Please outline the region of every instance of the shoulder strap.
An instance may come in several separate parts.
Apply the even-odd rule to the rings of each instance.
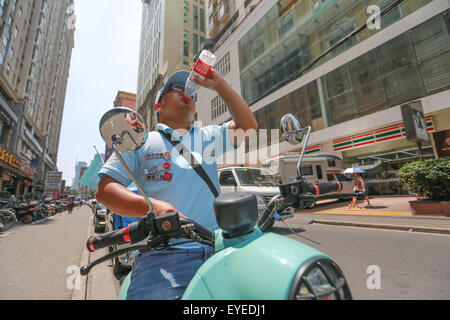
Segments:
[[[158,130],[160,134],[166,138],[174,147],[186,160],[192,167],[196,172],[204,181],[208,186],[216,199],[219,195],[219,194],[216,188],[210,178],[201,165],[197,161],[186,147],[179,141],[172,141],[172,135],[168,133],[161,130]]]

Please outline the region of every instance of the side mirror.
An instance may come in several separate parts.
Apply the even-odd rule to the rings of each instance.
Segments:
[[[281,132],[283,139],[287,142],[292,145],[297,145],[303,141],[304,132],[307,131],[306,139],[305,139],[297,166],[297,180],[300,181],[302,180],[302,177],[300,168],[306,148],[307,148],[310,135],[312,129],[311,126],[306,126],[308,127],[303,128],[298,120],[294,115],[290,114],[286,114],[286,115],[282,117],[280,126],[281,128]]]
[[[113,149],[117,157],[136,186],[139,192],[147,202],[149,206],[149,210],[148,214],[154,217],[152,204],[148,197],[135,177],[126,164],[123,158],[120,154],[122,152],[132,152],[139,149],[145,144],[147,136],[147,131],[142,117],[132,109],[121,107],[117,107],[106,112],[101,119],[99,126],[101,135],[106,144]]]
[[[142,147],[146,141],[147,133],[146,127],[143,118],[133,110],[125,107],[117,107],[111,110],[110,110],[104,114],[100,121],[100,132],[102,137],[106,144],[110,147],[114,144],[119,152],[132,152]]]
[[[302,142],[303,138],[303,134],[304,130],[298,120],[293,114],[288,114],[282,117],[280,126],[281,128],[281,132],[283,139],[287,142],[292,145],[296,145]]]

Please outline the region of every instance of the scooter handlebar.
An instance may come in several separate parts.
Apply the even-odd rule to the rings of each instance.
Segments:
[[[87,248],[91,253],[99,249],[115,245],[119,245],[129,243],[133,243],[141,241],[145,239],[148,234],[145,229],[145,223],[144,218],[129,225],[125,228],[116,230],[108,233],[93,236],[88,239],[86,243]]]
[[[338,181],[335,181],[331,182],[315,184],[309,184],[309,189],[311,193],[317,196],[321,194],[324,194],[334,192],[338,192],[342,190],[342,183]]]

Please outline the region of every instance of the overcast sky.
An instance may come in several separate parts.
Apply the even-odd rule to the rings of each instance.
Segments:
[[[142,0],[75,0],[76,27],[75,36],[75,45],[73,49],[66,96],[57,163],[59,171],[63,171],[63,178],[70,187],[75,174],[75,166],[76,160],[90,163],[95,155],[94,144],[100,153],[104,153],[105,145],[100,135],[98,127],[101,116],[109,109],[113,107],[113,102],[119,90],[136,93],[138,66]]]

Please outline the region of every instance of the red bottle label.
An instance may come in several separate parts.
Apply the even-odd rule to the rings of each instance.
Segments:
[[[212,67],[208,65],[199,59],[198,59],[193,69],[195,73],[204,77],[206,77],[208,74],[211,68]]]

